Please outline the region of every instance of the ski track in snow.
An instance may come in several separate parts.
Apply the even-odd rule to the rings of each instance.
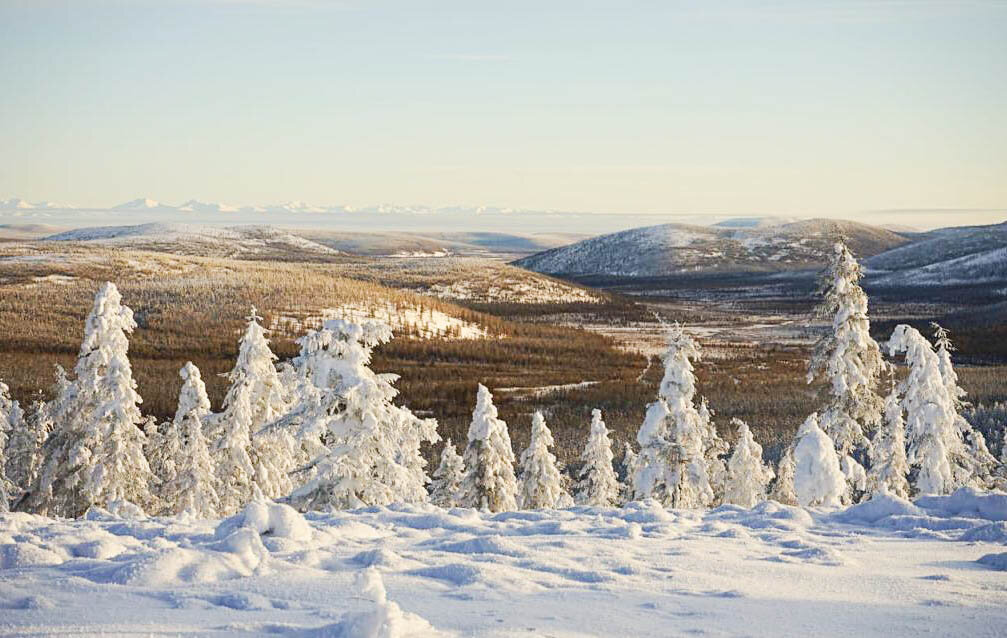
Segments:
[[[129,520],[98,511],[79,521],[60,521],[21,513],[0,515],[0,634],[216,634],[431,636],[422,618],[447,635],[503,636],[814,635],[1001,635],[1007,616],[1007,554],[1007,495],[961,491],[951,497],[918,498],[915,505],[886,496],[845,510],[808,510],[767,502],[749,510],[727,505],[707,512],[667,510],[647,501],[622,508],[583,508],[491,514],[421,505],[366,508],[349,512],[299,514],[283,505],[252,504],[244,513],[220,522],[162,518]],[[401,619],[403,612],[414,632],[368,633],[360,629],[389,614]],[[361,592],[358,580],[372,567],[388,589],[388,604]],[[364,587],[373,590],[374,573],[367,572]]]

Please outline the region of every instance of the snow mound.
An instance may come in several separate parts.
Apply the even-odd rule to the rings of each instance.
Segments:
[[[439,551],[463,554],[492,554],[515,557],[524,554],[516,544],[507,541],[501,536],[495,535],[493,536],[478,537],[462,541],[438,544],[431,547]]]
[[[998,521],[970,529],[965,532],[961,535],[960,540],[968,542],[989,542],[994,543],[1007,544],[1007,522]]]
[[[252,502],[244,510],[233,516],[222,521],[216,529],[215,534],[216,538],[223,538],[231,535],[237,530],[243,528],[250,528],[260,535],[288,539],[295,541],[309,541],[312,537],[312,529],[302,515],[288,505],[271,502]]]
[[[916,504],[932,515],[945,517],[958,516],[969,518],[977,518],[992,521],[1007,521],[1007,493],[997,492],[981,492],[972,488],[964,487],[947,496],[924,496],[917,499]]]
[[[892,494],[878,494],[869,500],[832,515],[834,520],[844,523],[874,525],[885,519],[896,516],[918,516],[923,514],[922,510],[908,501]]]
[[[434,638],[448,635],[434,629],[426,620],[415,614],[403,611],[395,602],[388,600],[384,584],[378,571],[373,568],[367,568],[358,575],[356,586],[361,594],[373,603],[373,610],[346,615],[338,624],[322,627],[305,635],[329,638]]]
[[[15,569],[56,565],[60,564],[64,561],[65,557],[56,552],[37,545],[26,542],[19,542],[0,545],[0,569]]]
[[[1007,552],[1002,553],[994,553],[985,555],[978,559],[976,562],[997,571],[1007,571]]]

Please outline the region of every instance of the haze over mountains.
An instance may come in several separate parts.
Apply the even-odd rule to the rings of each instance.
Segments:
[[[299,253],[320,256],[418,257],[481,256],[514,259],[516,265],[539,273],[577,278],[593,277],[658,278],[700,273],[784,273],[818,269],[837,237],[843,237],[862,261],[869,284],[887,287],[969,284],[1007,281],[1007,222],[983,226],[955,226],[920,232],[901,226],[885,227],[853,221],[769,216],[747,217],[578,213],[483,207],[368,206],[318,206],[299,201],[267,206],[238,206],[192,199],[176,205],[141,197],[110,208],[77,208],[49,201],[33,202],[15,198],[0,201],[0,240],[23,241],[44,239],[111,243],[128,247],[181,253],[240,255],[264,258]]]
[[[221,226],[249,224],[326,229],[369,233],[405,232],[432,233],[455,232],[540,233],[574,233],[586,237],[641,227],[671,223],[705,226],[715,223],[740,229],[755,228],[815,217],[812,207],[807,214],[780,216],[757,214],[734,215],[725,213],[679,212],[641,212],[630,210],[613,212],[565,211],[480,205],[431,206],[421,205],[322,205],[296,200],[275,204],[239,205],[191,198],[177,203],[166,203],[150,197],[141,197],[109,206],[86,207],[48,201],[31,201],[16,197],[0,201],[0,225],[18,223],[36,223],[68,228],[88,226],[119,226],[149,223],[196,223]],[[922,210],[856,211],[846,218],[900,232],[914,232],[948,225],[959,219],[973,223],[1002,221],[1007,215],[1007,210]]]

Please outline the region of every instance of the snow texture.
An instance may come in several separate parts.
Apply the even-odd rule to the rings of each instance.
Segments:
[[[98,510],[86,519],[67,521],[20,513],[0,514],[0,616],[5,634],[260,634],[302,636],[506,636],[523,635],[592,636],[685,634],[742,635],[815,635],[998,635],[1007,620],[1003,589],[1006,495],[965,490],[910,502],[887,493],[845,510],[807,510],[766,501],[750,509],[729,505],[706,511],[664,509],[652,501],[631,503],[625,508],[590,507],[499,513],[418,504],[301,515],[286,506],[261,501],[222,521],[175,518],[126,518]]]

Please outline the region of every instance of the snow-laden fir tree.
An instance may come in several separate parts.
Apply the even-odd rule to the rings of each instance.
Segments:
[[[63,385],[53,409],[56,428],[47,440],[44,449],[45,461],[23,507],[40,513],[58,516],[78,517],[93,505],[105,506],[114,501],[126,501],[143,508],[153,503],[148,484],[154,479],[143,451],[144,435],[140,427],[143,421],[138,407],[141,399],[137,393],[128,356],[128,334],[136,327],[132,311],[121,303],[121,296],[115,285],[110,282],[103,285],[96,295],[93,307],[86,319],[85,334],[74,371],[75,381]]]
[[[630,442],[626,441],[624,444],[623,455],[621,463],[621,472],[620,487],[621,503],[627,503],[633,500],[635,491],[633,483],[639,464],[639,458],[636,452],[634,451]]]
[[[42,460],[41,452],[43,444],[50,428],[45,404],[40,400],[35,400],[26,414],[11,415],[12,430],[6,447],[6,474],[9,481],[20,494],[27,491],[35,480]]]
[[[724,502],[747,508],[753,507],[766,499],[767,486],[774,477],[774,473],[762,460],[762,447],[755,440],[748,425],[742,420],[734,418],[731,423],[736,426],[738,431],[738,440],[727,464],[727,475],[724,498]]]
[[[582,464],[575,489],[575,502],[580,505],[609,507],[618,505],[621,499],[621,487],[614,469],[610,438],[600,410],[593,409],[589,437],[580,458]]]
[[[479,383],[476,402],[468,434],[468,442],[463,456],[466,472],[461,488],[460,505],[497,512],[517,509],[517,500],[518,487],[514,472],[514,454],[506,423],[498,417],[498,412],[492,401],[492,396],[486,387]]]
[[[727,479],[727,463],[724,457],[729,450],[729,445],[720,436],[712,419],[713,411],[709,406],[705,396],[700,402],[698,410],[704,431],[703,436],[704,456],[706,461],[708,474],[713,492],[713,498],[710,504],[717,504],[723,502]]]
[[[465,473],[464,462],[462,458],[457,452],[453,442],[448,438],[442,451],[439,465],[432,476],[430,500],[432,504],[445,508],[457,507],[462,482]]]
[[[180,446],[171,463],[171,475],[163,478],[162,500],[170,514],[186,512],[198,518],[212,518],[217,516],[220,508],[219,498],[214,487],[215,480],[213,463],[203,428],[203,421],[210,413],[210,403],[199,369],[188,361],[179,372],[183,382],[179,395],[176,413],[170,425],[171,431],[177,432]]]
[[[827,434],[819,427],[817,414],[812,413],[798,431],[794,451],[794,490],[800,505],[807,506],[839,506],[847,488],[846,477],[841,471],[838,457],[833,443]]]
[[[829,401],[820,418],[821,427],[833,440],[849,485],[843,495],[846,502],[864,489],[864,469],[852,456],[869,445],[864,430],[870,430],[880,423],[883,404],[875,389],[884,364],[879,346],[869,334],[868,297],[860,285],[862,274],[859,264],[843,242],[837,242],[822,280],[820,290],[825,297],[817,311],[820,316],[831,318],[831,328],[816,344],[807,375],[808,384],[821,377],[829,383]]]
[[[772,485],[769,498],[777,502],[788,505],[798,505],[798,500],[794,484],[796,469],[796,464],[794,458],[794,450],[793,446],[788,446],[785,451],[778,464],[776,473],[776,477]]]
[[[0,512],[6,512],[15,498],[19,496],[25,484],[17,482],[13,474],[14,469],[13,456],[16,452],[15,447],[20,433],[25,431],[24,415],[18,402],[10,397],[9,388],[4,382],[0,381]]]
[[[998,459],[989,451],[983,433],[974,428],[962,414],[963,409],[971,407],[965,400],[966,392],[958,385],[958,376],[953,366],[951,353],[955,350],[948,331],[936,323],[931,323],[934,329],[935,349],[938,359],[938,365],[945,387],[954,407],[956,427],[959,431],[967,449],[967,456],[963,457],[961,464],[953,464],[952,469],[955,473],[954,482],[959,485],[966,485],[982,489],[991,487],[999,465]]]
[[[684,508],[698,508],[707,506],[714,500],[706,454],[709,426],[695,405],[695,377],[692,361],[699,358],[698,344],[677,325],[669,328],[668,348],[664,356],[665,372],[659,388],[658,400],[650,404],[637,436],[640,449],[637,471],[634,476],[634,492],[637,499],[653,498],[668,506]]]
[[[15,428],[20,427],[23,419],[18,403],[10,398],[8,386],[0,380],[0,512],[8,512],[16,490],[15,485],[8,479],[6,471],[7,465],[6,453],[9,448],[8,441]]]
[[[518,506],[523,509],[561,508],[569,500],[569,496],[564,489],[562,477],[557,465],[556,457],[549,451],[555,442],[541,412],[537,410],[532,416],[531,434],[529,444],[520,457],[520,490],[518,500]]]
[[[909,499],[909,486],[908,482],[909,466],[906,455],[905,432],[905,423],[902,406],[898,394],[898,390],[893,378],[890,391],[885,400],[884,420],[874,436],[870,452],[871,466],[868,476],[868,491],[873,495],[885,492],[893,494],[905,499]]]
[[[396,406],[393,402],[398,393],[392,384],[398,377],[391,374],[377,374],[369,367],[374,347],[391,339],[392,333],[387,324],[372,319],[357,323],[333,318],[309,338],[318,346],[313,377],[319,385],[320,407],[301,424],[304,435],[331,442],[313,462],[313,476],[291,494],[290,501],[303,509],[334,508],[351,508],[366,505],[385,505],[395,502],[422,502],[428,500],[425,462],[420,452],[420,444],[438,441],[436,420],[417,418],[408,408]]]
[[[261,431],[287,411],[286,389],[280,379],[274,363],[277,358],[270,349],[259,317],[253,307],[239,344],[238,356],[234,368],[227,374],[230,385],[223,402],[222,411],[214,420],[215,450],[218,466],[217,490],[225,514],[232,513],[251,500],[256,487],[267,497],[274,498],[289,492],[292,487],[289,475],[294,463],[291,437],[281,430]]]
[[[904,352],[910,373],[900,386],[906,417],[906,432],[909,465],[916,470],[912,488],[919,494],[948,494],[965,483],[973,470],[974,462],[964,439],[957,409],[958,400],[949,389],[948,384],[941,372],[940,359],[928,340],[915,329],[901,323],[895,329],[888,343],[892,354]]]

